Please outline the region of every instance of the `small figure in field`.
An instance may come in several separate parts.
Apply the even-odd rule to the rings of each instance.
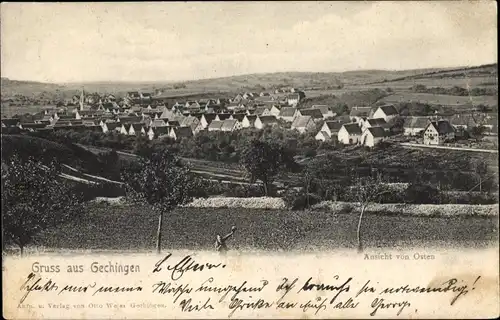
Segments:
[[[232,225],[231,232],[223,237],[222,237],[219,235],[217,235],[215,246],[216,246],[216,250],[222,254],[225,254],[228,250],[226,243],[227,240],[232,236],[233,236],[235,231],[236,231],[236,227]]]

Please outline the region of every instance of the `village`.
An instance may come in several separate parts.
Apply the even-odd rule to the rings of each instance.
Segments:
[[[150,140],[168,137],[175,140],[193,137],[201,131],[229,132],[247,129],[262,129],[276,126],[295,131],[301,134],[314,132],[316,140],[327,143],[373,147],[384,141],[412,142],[425,145],[448,145],[467,137],[481,135],[495,140],[498,134],[497,115],[472,110],[468,113],[458,112],[452,115],[403,116],[393,104],[353,107],[342,115],[333,112],[334,107],[327,105],[313,105],[307,108],[301,106],[302,100],[306,97],[306,93],[296,88],[290,88],[258,93],[248,92],[238,94],[233,98],[210,98],[194,100],[184,99],[169,103],[173,98],[166,99],[158,92],[154,94],[149,92],[129,92],[122,98],[117,98],[112,94],[88,94],[82,89],[80,96],[75,95],[72,99],[56,106],[46,106],[43,111],[32,114],[15,115],[10,118],[1,117],[2,132],[14,133],[19,132],[71,130],[77,131],[116,132],[130,136],[145,136]]]

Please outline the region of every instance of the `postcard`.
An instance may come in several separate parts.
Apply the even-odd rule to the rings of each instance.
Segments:
[[[258,2],[1,3],[2,286],[3,316],[7,319],[356,319],[360,318],[435,319],[497,318],[499,314],[499,244],[497,5],[494,1],[374,2],[266,1]]]

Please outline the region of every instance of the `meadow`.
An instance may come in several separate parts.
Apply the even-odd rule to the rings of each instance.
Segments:
[[[498,104],[498,96],[462,96],[444,95],[424,93],[418,93],[406,92],[404,93],[398,93],[390,95],[381,99],[381,101],[388,103],[413,102],[423,103],[433,105],[451,106],[476,105],[482,104],[485,105],[493,106]]]
[[[239,230],[228,243],[231,250],[248,251],[284,251],[354,249],[356,245],[356,228],[358,215],[357,211],[346,213],[325,210],[307,211],[291,211],[280,209],[196,208],[177,208],[165,216],[162,245],[165,250],[213,250],[216,234],[226,234],[234,224]],[[89,204],[86,216],[80,221],[64,225],[40,235],[37,245],[41,248],[63,250],[88,250],[95,251],[104,250],[149,251],[154,250],[157,216],[147,207],[141,207],[124,204],[111,204],[103,202]],[[498,228],[498,216],[486,217],[429,217],[389,216],[378,213],[367,214],[362,226],[363,239],[367,248],[388,248],[393,249],[419,247],[478,247],[489,246],[497,240]]]

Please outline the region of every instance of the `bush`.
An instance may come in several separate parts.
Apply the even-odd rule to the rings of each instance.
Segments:
[[[439,190],[431,185],[421,184],[411,184],[407,189],[405,193],[405,199],[407,203],[418,204],[435,204],[439,202],[440,198]]]
[[[317,195],[311,193],[307,194],[303,192],[290,189],[285,192],[283,196],[283,200],[287,208],[291,210],[302,210],[310,207],[321,202],[322,199]]]

